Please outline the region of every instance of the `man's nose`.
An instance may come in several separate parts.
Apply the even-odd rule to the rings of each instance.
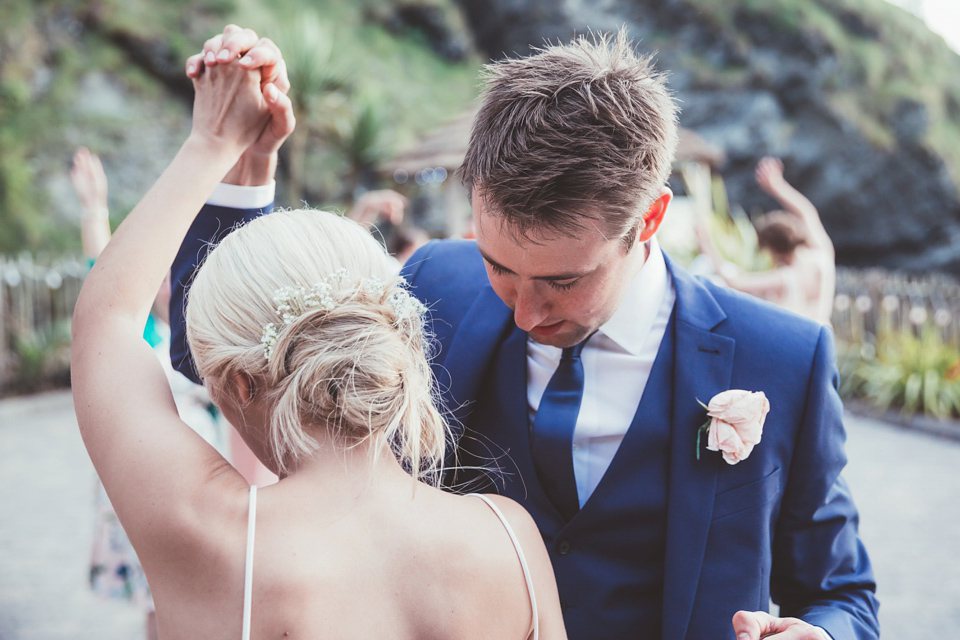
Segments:
[[[548,306],[545,299],[537,291],[536,283],[531,282],[519,284],[515,292],[514,309],[514,320],[517,326],[524,331],[528,331],[539,325],[547,318]]]

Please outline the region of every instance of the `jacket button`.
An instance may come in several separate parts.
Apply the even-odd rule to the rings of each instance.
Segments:
[[[559,542],[557,549],[560,555],[567,555],[571,550],[571,545],[568,540],[563,540]]]

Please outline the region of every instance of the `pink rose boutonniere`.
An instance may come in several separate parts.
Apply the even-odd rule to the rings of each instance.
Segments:
[[[699,402],[707,411],[709,419],[699,428],[697,440],[697,459],[700,460],[700,444],[702,434],[707,433],[707,449],[711,451],[720,451],[728,464],[733,465],[747,458],[756,444],[760,442],[765,419],[770,408],[769,402],[764,393],[736,389],[732,389],[715,395],[706,406]]]

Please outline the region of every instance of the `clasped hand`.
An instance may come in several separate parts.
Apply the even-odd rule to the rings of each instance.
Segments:
[[[193,80],[195,91],[192,136],[221,145],[233,145],[241,152],[263,156],[273,155],[294,129],[295,123],[291,101],[286,94],[290,87],[283,58],[275,44],[267,38],[260,38],[251,30],[228,24],[223,33],[207,41],[202,52],[187,59],[186,74]]]
[[[737,640],[757,640],[761,639],[778,640],[830,640],[829,636],[821,629],[796,618],[780,618],[772,616],[765,612],[757,611],[753,612],[739,611],[733,618],[733,624]]]

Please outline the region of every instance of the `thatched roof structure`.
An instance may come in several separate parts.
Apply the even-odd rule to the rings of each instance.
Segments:
[[[424,169],[442,167],[451,175],[462,163],[468,144],[471,127],[476,111],[476,106],[452,120],[426,133],[415,144],[381,164],[379,168],[382,173],[391,175],[400,170],[411,176]],[[709,143],[692,130],[681,128],[676,158],[678,162],[697,162],[708,165],[715,169],[722,165],[725,160],[725,155],[722,149]]]
[[[411,176],[424,169],[442,167],[451,175],[461,164],[466,153],[471,127],[477,109],[471,109],[452,120],[426,133],[409,148],[397,154],[380,165],[379,170],[383,173],[391,175],[400,169]]]

